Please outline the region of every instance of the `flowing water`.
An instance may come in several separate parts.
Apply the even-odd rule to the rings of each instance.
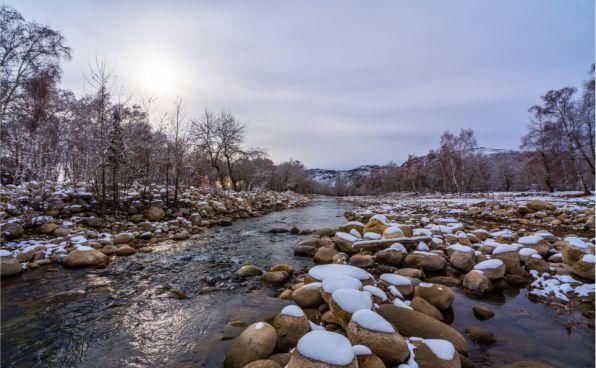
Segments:
[[[313,264],[311,259],[293,257],[293,246],[306,236],[283,234],[269,234],[268,230],[275,227],[321,228],[338,226],[346,221],[342,214],[352,206],[335,200],[318,200],[306,207],[268,214],[262,217],[240,220],[228,227],[211,229],[194,240],[157,246],[156,252],[115,259],[106,270],[68,270],[52,265],[1,282],[1,345],[2,367],[221,367],[224,355],[232,341],[220,341],[222,329],[228,321],[237,319],[248,322],[264,319],[277,313],[287,302],[276,298],[277,289],[261,285],[258,278],[247,280],[236,277],[234,273],[242,264],[251,263],[263,268],[279,263],[289,263],[297,270],[305,270]],[[453,310],[453,326],[462,332],[466,327],[475,325],[491,329],[500,341],[496,345],[480,346],[469,342],[470,350],[469,357],[480,366],[492,367],[520,359],[534,359],[549,363],[556,367],[594,367],[594,336],[591,321],[580,314],[557,315],[552,308],[528,301],[525,290],[512,290],[487,300],[473,300],[458,292]],[[477,321],[470,310],[476,304],[488,306],[496,312],[496,317],[488,321]],[[174,299],[167,291],[172,288],[182,289],[189,299]],[[578,326],[572,330],[565,329],[571,317]]]

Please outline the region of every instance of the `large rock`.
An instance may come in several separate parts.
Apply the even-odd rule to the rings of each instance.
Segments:
[[[460,368],[461,366],[460,355],[456,352],[454,346],[449,341],[440,339],[425,339],[423,340],[415,340],[412,342],[416,349],[416,361],[419,368]]]
[[[125,244],[130,242],[134,240],[134,235],[131,233],[122,233],[115,235],[112,240],[113,245],[121,244]]]
[[[476,257],[473,251],[469,252],[455,251],[450,255],[450,261],[451,265],[457,269],[465,272],[469,272],[474,266],[476,262]]]
[[[393,266],[398,266],[402,261],[404,257],[404,252],[400,251],[400,250],[388,248],[389,249],[382,250],[378,252],[374,255],[375,261],[380,264],[383,264]]]
[[[20,224],[16,223],[12,223],[8,222],[10,223],[5,223],[2,227],[2,236],[7,240],[13,240],[19,238],[23,235],[24,231],[23,227]]]
[[[335,249],[331,247],[320,247],[316,252],[313,257],[314,261],[321,264],[333,263],[334,256],[339,252]]]
[[[372,311],[366,310],[360,310],[355,313],[348,325],[346,330],[348,338],[353,345],[361,344],[366,346],[388,366],[396,366],[406,361],[409,355],[408,345],[405,340],[394,328],[391,324],[378,314]]]
[[[105,254],[98,250],[92,249],[86,250],[82,250],[76,249],[70,253],[62,263],[63,267],[68,268],[83,268],[87,267],[104,268],[109,264],[110,258]]]
[[[586,254],[578,262],[573,265],[572,270],[573,273],[581,277],[589,280],[594,282],[595,277],[594,272],[595,274],[595,259],[594,255],[590,254]]]
[[[258,276],[262,275],[263,272],[257,267],[253,265],[249,264],[245,265],[244,265],[237,270],[235,274],[241,277],[247,277]]]
[[[14,256],[10,255],[2,255],[0,258],[0,277],[11,276],[22,272],[21,264]],[[1,252],[6,252],[5,250]]]
[[[116,254],[119,256],[129,256],[137,252],[136,251],[136,250],[130,246],[128,245],[122,245],[116,250]]]
[[[320,287],[320,283],[315,283],[311,284],[307,284],[295,290],[292,294],[292,298],[300,307],[305,308],[315,308],[324,303],[321,294]]]
[[[447,263],[446,259],[440,255],[434,253],[422,251],[415,251],[407,256],[405,260],[407,266],[411,268],[416,268],[432,272],[436,271],[440,271],[444,269]]]
[[[384,232],[390,227],[386,224],[386,219],[383,219],[377,216],[373,216],[367,223],[363,231],[363,233],[365,233],[369,232],[376,233],[383,236]]]
[[[463,353],[467,352],[467,344],[465,338],[455,329],[431,317],[419,312],[405,308],[401,308],[390,304],[382,304],[378,310],[378,313],[395,326],[402,336],[414,336],[429,339],[443,339],[452,343],[458,352]]]
[[[257,322],[247,327],[233,342],[225,356],[224,363],[224,368],[241,368],[252,362],[260,359],[264,359],[271,355],[275,348],[277,339],[277,335],[275,329],[270,324],[263,322]]]
[[[166,215],[165,211],[160,207],[156,206],[152,206],[147,209],[147,210],[145,214],[146,218],[150,221],[160,221],[164,219]]]
[[[362,291],[351,289],[338,289],[333,292],[329,301],[329,305],[331,310],[337,318],[341,326],[345,329],[350,321],[353,313],[363,309],[368,310],[372,309],[372,297],[370,293],[366,291]]]
[[[50,234],[60,227],[58,224],[52,222],[48,222],[43,224],[38,227],[38,231],[43,234]]]
[[[290,305],[284,308],[273,320],[272,325],[275,329],[277,334],[277,349],[283,352],[287,352],[297,344],[300,338],[310,331],[310,326],[309,321],[303,311],[297,306]]]
[[[558,207],[552,203],[542,200],[532,200],[532,201],[527,202],[526,207],[534,211],[555,211]]]
[[[318,238],[310,238],[312,239],[307,239],[300,242],[295,246],[294,251],[294,255],[300,256],[304,256],[313,257],[319,248],[326,246],[331,246],[333,245],[332,241],[328,239]]]
[[[474,268],[475,270],[480,271],[486,275],[491,281],[498,280],[504,277],[506,269],[506,267],[503,261],[499,259],[491,259],[478,263]]]
[[[374,259],[372,255],[362,254],[355,254],[350,257],[349,262],[350,265],[361,268],[370,268],[374,266]]]
[[[190,236],[189,232],[187,230],[183,230],[179,232],[178,232],[173,235],[173,240],[178,241],[185,240],[189,238]]]
[[[285,271],[266,271],[261,277],[261,281],[267,284],[277,285],[285,283],[288,279],[289,278],[289,274]]]
[[[358,361],[349,340],[342,335],[337,333],[326,331],[316,330],[318,331],[311,331],[301,338],[292,354],[289,362],[286,368],[336,368],[340,367],[349,368],[358,368]]]
[[[411,301],[410,306],[416,311],[423,313],[440,321],[445,320],[441,312],[435,306],[431,304],[426,300],[420,297],[414,297]]]
[[[282,366],[277,362],[273,360],[267,359],[260,359],[252,362],[244,366],[243,368],[282,368]]]
[[[437,309],[442,310],[448,309],[452,304],[455,297],[455,293],[449,287],[442,285],[426,283],[420,283],[414,290],[414,296],[419,297],[424,299],[437,308]]]
[[[492,292],[493,288],[492,282],[490,280],[482,271],[473,270],[464,276],[463,286],[465,293],[473,294],[477,296],[482,297],[486,296]]]

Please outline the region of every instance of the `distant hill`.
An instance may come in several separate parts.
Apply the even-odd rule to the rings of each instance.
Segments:
[[[348,170],[317,169],[319,168],[311,169],[306,170],[312,178],[317,182],[325,185],[334,186],[338,179],[340,179],[348,186],[353,184],[356,182],[360,182],[364,179],[370,176],[373,172],[382,170],[386,168],[386,166],[376,165],[364,165]]]

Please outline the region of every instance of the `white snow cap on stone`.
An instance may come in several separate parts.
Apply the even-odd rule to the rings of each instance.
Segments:
[[[332,293],[336,290],[341,289],[354,289],[358,290],[362,287],[362,283],[357,279],[353,277],[345,275],[334,275],[325,278],[322,283],[323,290],[327,293]]]
[[[419,251],[430,251],[430,249],[428,245],[425,242],[421,241],[420,241],[417,246],[416,249]]]
[[[380,276],[380,280],[392,285],[402,286],[407,285],[411,285],[411,280],[408,278],[404,276],[389,273],[385,273]]]
[[[359,239],[362,238],[361,234],[354,228],[350,230],[349,234]]]
[[[355,355],[354,350],[348,339],[342,335],[337,333],[326,331],[319,330],[306,333],[298,342],[297,347],[299,353],[303,356],[313,360],[329,364],[343,366],[350,364],[354,359]]]
[[[384,235],[390,235],[400,232],[398,233],[403,233],[403,232],[401,228],[397,226],[393,226],[388,228],[384,231]]]
[[[309,283],[302,286],[301,288],[320,288],[322,287],[322,283],[320,282],[311,282],[313,283]]]
[[[366,239],[372,240],[376,240],[381,239],[381,235],[378,234],[373,232],[366,232],[363,237]]]
[[[499,267],[503,265],[504,264],[502,260],[498,259],[489,259],[491,260],[486,260],[479,263],[474,266],[475,271],[476,270],[481,270],[494,269]]]
[[[372,352],[367,346],[363,345],[354,345],[353,348],[354,352],[357,356],[366,355],[371,355],[372,353]]]
[[[397,250],[403,252],[403,253],[407,253],[407,248],[406,250],[405,246],[400,243],[394,243],[388,248],[387,249]]]
[[[592,264],[596,263],[596,259],[594,255],[590,254],[587,254],[583,256],[582,259],[583,262]]]
[[[393,302],[393,305],[397,307],[402,308],[413,310],[413,308],[411,307],[403,301],[399,299],[395,298]]]
[[[309,324],[312,331],[319,330],[321,330],[326,331],[324,327],[321,326],[316,324],[309,320]]]
[[[520,251],[519,252],[520,256],[531,256],[538,253],[538,251],[532,248],[522,248],[518,250]]]
[[[359,310],[365,309],[372,310],[372,303],[371,294],[366,291],[362,291],[351,289],[338,289],[332,293],[332,298],[338,305],[341,309],[349,313],[353,313]]]
[[[536,235],[531,235],[529,236],[525,236],[521,237],[518,239],[518,243],[526,245],[533,245],[538,243],[544,239],[540,236]]]
[[[455,355],[455,349],[452,343],[446,340],[438,339],[424,339],[423,343],[429,347],[435,356],[442,360],[452,360]]]
[[[455,243],[457,244],[453,244],[447,247],[447,249],[455,251],[464,252],[472,252],[474,251],[471,247],[463,245],[459,243]]]
[[[381,316],[377,313],[370,310],[359,310],[353,314],[352,319],[355,323],[368,330],[386,333],[394,333],[395,331],[394,327],[387,321]]]
[[[366,271],[360,268],[349,265],[331,264],[327,264],[325,265],[319,265],[314,267],[309,270],[308,274],[313,278],[320,281],[324,280],[326,277],[334,275],[344,275],[353,277],[359,280],[367,280],[373,277]]]
[[[255,329],[259,330],[263,328],[265,326],[263,322],[259,322],[255,324]]]
[[[281,310],[280,314],[286,315],[294,317],[301,317],[305,315],[302,309],[299,307],[295,305],[290,305],[285,307]]]
[[[369,221],[374,219],[379,221],[383,223],[384,224],[388,224],[389,222],[386,216],[381,214],[375,214],[377,215],[372,216]]]
[[[1,249],[0,252],[0,256],[10,256],[11,254],[11,252],[7,250],[3,249]]]
[[[355,236],[345,232],[337,232],[336,231],[335,236],[341,239],[352,243],[357,241],[360,239]]]
[[[387,297],[385,292],[381,289],[375,286],[369,285],[365,285],[362,289],[371,293],[371,295],[372,295],[379,298],[383,301],[387,300]]]
[[[582,249],[586,249],[588,248],[588,244],[587,244],[581,239],[577,237],[573,236],[569,236],[569,237],[564,238],[564,240],[574,247]]]
[[[519,245],[514,243],[515,244],[501,244],[495,248],[492,254],[494,255],[509,252],[514,252],[518,250],[519,249]]]
[[[365,224],[361,222],[357,221],[349,221],[342,226],[346,227],[351,226],[365,227]]]

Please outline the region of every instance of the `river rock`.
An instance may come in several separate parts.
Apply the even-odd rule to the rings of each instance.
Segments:
[[[580,260],[586,253],[586,248],[579,247],[572,244],[566,241],[562,242],[561,250],[563,261],[566,264],[572,266]]]
[[[362,254],[355,254],[350,257],[349,262],[350,265],[361,268],[369,268],[373,267],[375,262],[373,257],[372,255]]]
[[[345,336],[333,332],[317,330],[318,331],[312,331],[303,336],[298,343],[296,348],[293,352],[289,362],[286,368],[336,368],[340,367],[349,368],[358,368],[358,361],[349,340]]]
[[[244,277],[259,276],[263,274],[262,270],[255,266],[250,264],[246,264],[248,265],[244,265],[237,270],[236,273],[237,276]]]
[[[105,254],[100,251],[94,249],[86,250],[82,250],[76,249],[69,254],[62,263],[63,267],[68,268],[83,268],[87,267],[104,268],[109,264],[110,258]]]
[[[150,221],[160,221],[164,219],[166,214],[163,208],[156,206],[152,206],[147,209],[147,210],[145,214],[146,218]]]
[[[274,350],[276,345],[277,337],[275,329],[269,324],[265,322],[257,322],[247,327],[233,342],[225,356],[224,363],[224,368],[241,368],[254,361],[267,358]]]
[[[350,342],[355,345],[361,344],[366,346],[388,366],[395,366],[407,360],[409,353],[408,347],[405,340],[394,328],[388,321],[375,312],[368,310],[361,310],[354,313],[346,329]]]
[[[282,264],[276,264],[269,269],[270,272],[284,271],[290,275],[294,272],[294,270],[290,265],[285,263],[280,263]]]
[[[366,291],[362,291],[351,289],[338,289],[333,292],[329,301],[329,306],[339,321],[341,326],[345,329],[350,321],[353,313],[363,309],[369,310],[372,309],[372,298],[370,293]]]
[[[378,252],[374,255],[375,261],[380,264],[383,264],[393,266],[398,266],[402,261],[404,257],[404,252],[400,251],[400,250],[388,248],[389,249],[382,250]]]
[[[432,272],[436,271],[440,271],[444,269],[447,263],[447,262],[443,256],[434,253],[423,251],[414,251],[407,256],[405,260],[407,266],[413,268],[418,268],[424,271],[428,271]]]
[[[582,259],[573,265],[572,270],[573,273],[581,277],[589,280],[594,282],[595,276],[594,277],[595,269],[595,256],[591,254],[587,254],[582,257]]]
[[[468,252],[456,251],[450,255],[450,261],[451,265],[457,269],[465,272],[469,272],[475,266],[476,260],[475,253],[472,251]]]
[[[532,201],[527,202],[526,207],[534,211],[555,211],[558,207],[552,203],[542,200],[532,200]]]
[[[386,223],[386,219],[380,219],[379,217],[373,216],[367,223],[363,231],[363,233],[372,232],[372,233],[376,233],[380,235],[383,235],[386,229],[390,228],[389,227]]]
[[[297,344],[300,338],[310,331],[310,326],[309,321],[303,311],[298,306],[291,305],[282,309],[281,313],[274,318],[272,325],[275,329],[277,334],[277,349],[283,352],[287,352]]]
[[[20,238],[24,233],[24,231],[23,227],[19,224],[15,222],[7,222],[9,223],[5,223],[2,227],[2,236],[7,240],[12,240]]]
[[[412,343],[416,348],[415,358],[419,368],[461,368],[460,356],[456,351],[452,343],[446,340],[440,339],[417,339],[412,341]]]
[[[474,306],[473,308],[473,312],[476,318],[480,320],[487,320],[493,317],[494,317],[495,313],[491,310],[485,307],[479,306]]]
[[[483,297],[491,293],[493,289],[492,283],[488,277],[481,271],[473,270],[464,276],[463,286],[465,293],[473,294],[480,297]]]
[[[136,251],[136,250],[130,246],[128,245],[123,245],[117,248],[116,254],[119,256],[129,256],[137,252]]]
[[[283,271],[266,271],[261,277],[261,281],[265,283],[270,284],[276,285],[285,283],[288,279],[289,278],[289,274],[287,272]]]
[[[549,365],[536,361],[519,361],[513,363],[501,366],[500,368],[554,368],[553,366]]]
[[[70,234],[70,230],[64,227],[59,227],[55,229],[52,234],[57,237],[64,237],[69,235]]]
[[[21,264],[13,255],[7,254],[9,255],[4,255],[0,256],[0,276],[2,277],[15,275],[22,272]],[[8,252],[3,250],[0,252],[4,252],[8,253]]]
[[[440,321],[445,320],[441,312],[435,306],[431,304],[426,300],[420,297],[416,296],[411,300],[410,306],[416,311],[423,313]]]
[[[474,269],[483,273],[488,279],[492,281],[502,279],[504,276],[506,271],[506,267],[503,261],[499,259],[491,259],[489,260],[483,261],[474,266]]]
[[[469,327],[464,330],[471,338],[474,341],[481,344],[491,344],[497,341],[494,336],[492,332],[486,329],[478,327]]]
[[[188,239],[190,236],[189,232],[187,230],[183,230],[174,234],[172,239],[176,241],[180,241]]]
[[[316,263],[325,264],[329,263],[333,263],[333,260],[334,256],[339,252],[335,249],[330,247],[321,247],[315,253],[313,258]]]
[[[379,357],[372,353],[368,347],[361,345],[354,346],[354,350],[356,354],[358,363],[358,367],[365,368],[387,368],[383,362]]]
[[[467,352],[467,344],[465,338],[455,329],[431,317],[419,312],[405,308],[401,308],[390,304],[383,304],[378,308],[378,313],[395,326],[402,336],[414,336],[431,339],[444,339],[450,341],[455,347],[458,352],[463,353]]]
[[[420,283],[414,290],[414,296],[422,298],[429,302],[433,306],[440,310],[444,310],[449,308],[453,302],[455,297],[455,293],[450,288],[446,286],[428,283]]]
[[[51,234],[52,232],[60,227],[59,225],[53,222],[48,222],[43,224],[38,227],[38,231],[43,234]]]
[[[112,243],[115,245],[128,243],[134,240],[134,235],[131,233],[122,233],[115,235],[112,240]]]
[[[243,368],[281,368],[282,366],[277,362],[273,360],[265,359],[260,359],[252,362],[244,366]]]
[[[290,359],[291,355],[291,353],[276,353],[268,357],[268,360],[272,360],[278,363],[281,367],[285,367],[288,363]]]
[[[321,294],[320,287],[320,283],[313,283],[311,284],[307,284],[295,290],[292,294],[292,299],[302,308],[315,308],[324,303]]]

